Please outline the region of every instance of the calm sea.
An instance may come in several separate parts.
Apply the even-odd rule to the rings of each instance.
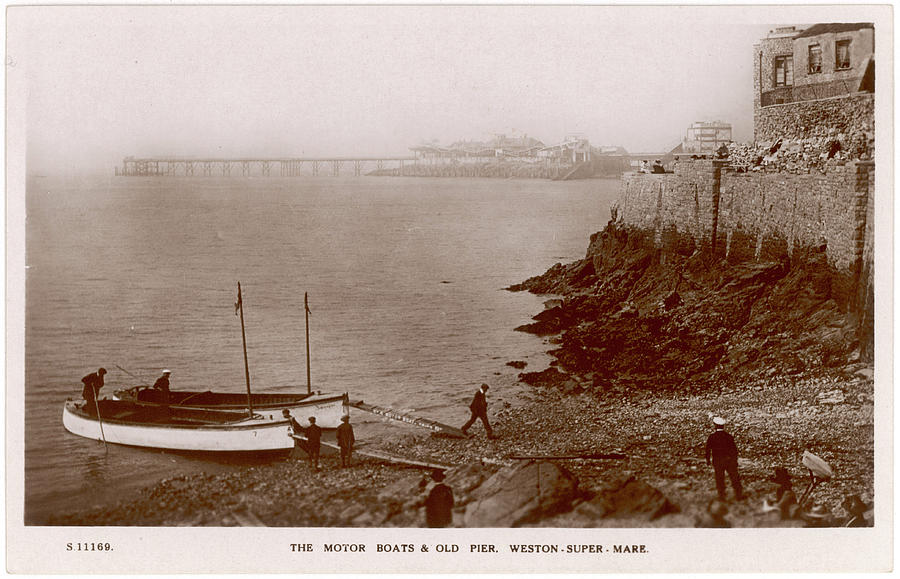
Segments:
[[[491,382],[494,403],[511,399],[518,387],[509,360],[526,360],[530,371],[547,367],[546,342],[512,329],[542,309],[541,297],[501,290],[554,265],[583,257],[590,235],[604,226],[619,184],[616,180],[576,181],[313,177],[292,179],[117,178],[71,181],[37,178],[28,182],[26,241],[25,523],[42,524],[49,514],[124,498],[142,486],[182,473],[226,471],[235,465],[157,451],[104,445],[66,433],[60,417],[65,399],[80,397],[81,377],[103,365],[109,370],[103,393],[139,383],[117,365],[151,383],[164,367],[172,370],[172,389],[245,390],[239,319],[234,314],[237,281],[242,283],[252,386],[256,392],[306,391],[306,370],[303,295],[309,292],[312,389],[336,392],[454,424],[466,420],[468,399],[481,382]]]

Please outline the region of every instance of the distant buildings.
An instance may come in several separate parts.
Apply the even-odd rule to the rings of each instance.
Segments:
[[[695,122],[687,129],[685,137],[682,142],[680,153],[709,155],[714,154],[721,145],[730,143],[732,140],[732,128],[730,124],[719,121],[712,122]]]
[[[524,158],[532,157],[536,158],[540,150],[544,148],[544,144],[540,141],[526,135],[510,137],[500,134],[487,141],[464,140],[455,142],[447,146],[442,146],[436,143],[427,143],[409,148],[415,153],[417,158],[432,161],[483,162],[487,160],[505,157]]]
[[[486,162],[499,159],[506,159],[537,162],[546,161],[558,161],[569,165],[591,160],[591,149],[589,140],[579,135],[567,136],[563,142],[552,145],[546,145],[539,140],[526,135],[518,136],[510,136],[499,134],[489,141],[458,141],[444,147],[434,142],[411,147],[417,158],[434,162]]]

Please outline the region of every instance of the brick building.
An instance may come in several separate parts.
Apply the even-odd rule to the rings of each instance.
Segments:
[[[757,107],[848,95],[858,92],[874,92],[874,26],[869,23],[844,23],[840,24],[816,24],[802,31],[793,26],[776,28],[755,47],[756,57],[754,69]]]
[[[802,29],[792,26],[776,28],[754,47],[754,132],[756,141],[772,141],[783,138],[794,139],[831,136],[835,134],[874,136],[874,25],[870,23],[822,23]]]

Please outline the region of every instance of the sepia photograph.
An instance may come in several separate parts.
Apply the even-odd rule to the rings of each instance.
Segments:
[[[893,492],[892,388],[893,38],[892,6],[284,5],[94,5],[6,7],[7,336],[6,379],[7,570],[12,573],[439,572],[608,572],[891,571]]]

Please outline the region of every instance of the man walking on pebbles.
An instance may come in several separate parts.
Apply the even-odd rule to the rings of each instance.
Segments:
[[[709,466],[711,457],[715,475],[715,481],[719,499],[725,501],[725,473],[727,470],[735,495],[735,500],[739,501],[743,499],[742,487],[738,470],[738,454],[734,438],[724,430],[725,420],[716,416],[713,420],[715,430],[708,438],[706,445],[706,462]]]
[[[467,423],[461,428],[462,432],[468,436],[468,430],[474,423],[477,419],[481,419],[486,431],[488,439],[492,439],[496,438],[488,421],[486,395],[489,386],[483,383],[480,388],[475,394],[470,406],[471,416]]]

